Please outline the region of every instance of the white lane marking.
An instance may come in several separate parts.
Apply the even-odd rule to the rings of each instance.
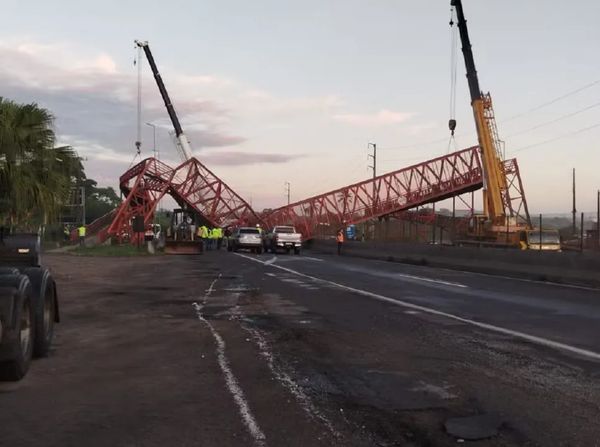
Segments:
[[[208,298],[214,290],[214,285],[222,275],[220,274],[211,284],[203,298],[201,304],[193,303],[198,318],[201,322],[205,323],[211,332],[217,344],[217,358],[220,369],[224,375],[227,387],[234,400],[238,407],[243,422],[247,428],[254,440],[254,445],[260,447],[266,446],[266,437],[258,425],[245,398],[244,393],[229,366],[229,362],[225,354],[226,344],[210,322],[203,317],[202,310],[205,305]]]
[[[471,274],[490,277],[497,278],[507,279],[512,281],[517,280],[517,281],[526,282],[558,287],[577,289],[589,291],[600,292],[600,288],[589,287],[569,284],[565,284],[549,281],[534,280],[525,278],[511,277],[503,275],[499,275],[477,272],[472,272],[460,270],[455,270],[444,268],[439,267],[434,267],[434,268],[451,272],[457,272],[467,274]]]
[[[557,350],[564,351],[591,359],[600,361],[600,353],[540,337],[494,325],[480,322],[430,308],[397,299],[392,298],[367,291],[355,288],[295,271],[291,269],[277,265],[270,265],[270,267],[277,268],[282,270],[299,276],[326,283],[342,289],[346,290],[381,301],[410,309],[444,317],[480,328],[510,336],[543,346]],[[265,264],[260,261],[244,255],[236,253],[237,255],[256,262]]]
[[[266,360],[269,368],[276,379],[280,383],[293,395],[308,416],[320,420],[334,437],[340,438],[340,434],[335,429],[332,424],[314,405],[310,398],[296,382],[291,376],[276,366],[274,358],[267,341],[258,330],[246,324],[241,323],[241,327],[250,334],[259,348],[260,353]],[[243,317],[240,312],[239,317],[242,322]]]
[[[416,315],[420,313],[419,311],[409,310],[403,312],[406,314],[413,315]]]
[[[391,275],[394,277],[399,277],[414,280],[427,282],[451,286],[462,288],[469,288],[469,286],[459,283],[450,282],[442,280],[439,280],[423,277],[408,274],[396,273]]]
[[[230,320],[235,320],[239,322],[241,328],[250,334],[259,349],[261,356],[265,358],[268,366],[275,379],[294,396],[302,408],[311,419],[319,419],[327,428],[334,437],[340,438],[340,434],[335,429],[332,424],[314,405],[310,397],[305,393],[300,385],[287,373],[281,368],[276,366],[273,354],[266,339],[258,329],[250,326],[250,320],[246,319],[240,306],[236,303],[231,312]],[[238,301],[241,294],[235,293],[233,295]],[[300,323],[309,324],[310,320],[302,320]]]
[[[265,265],[269,265],[274,263],[277,259],[277,256],[273,256],[272,258],[264,262]],[[260,262],[262,262],[261,260]]]
[[[464,284],[426,277],[403,273],[389,272],[375,271],[371,269],[352,266],[345,264],[344,266],[345,270],[390,279],[404,279],[410,281],[417,281],[454,287],[463,288],[469,288],[469,286]]]
[[[305,256],[301,256],[300,260],[301,259],[306,260],[310,260],[319,262],[323,262],[323,259],[313,257]]]
[[[445,271],[452,273],[460,273],[468,275],[476,275],[510,280],[515,281],[525,282],[550,286],[568,288],[577,289],[596,292],[600,292],[600,287],[583,286],[570,284],[566,284],[549,281],[536,280],[496,274],[477,272],[441,267],[425,267],[431,269]],[[379,260],[375,259],[370,261],[389,264],[389,261]]]

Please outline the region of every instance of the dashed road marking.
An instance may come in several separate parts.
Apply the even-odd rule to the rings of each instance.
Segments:
[[[490,331],[506,335],[560,351],[564,351],[597,361],[600,361],[600,353],[566,344],[541,337],[473,320],[431,308],[396,299],[364,290],[355,288],[331,281],[305,274],[279,265],[271,264],[270,267],[276,268],[298,276],[329,284],[341,289],[349,291],[374,299],[410,309],[410,310],[419,311],[430,314],[440,316]],[[259,260],[240,254],[237,255],[252,261],[260,263],[264,265],[265,263]]]
[[[285,276],[279,275],[275,275],[277,274],[267,272],[266,275],[272,277],[274,277],[284,282],[293,284],[308,290],[318,290],[320,289],[316,285],[299,280],[294,278],[290,278]],[[272,265],[270,264],[266,264],[265,262],[265,265]]]

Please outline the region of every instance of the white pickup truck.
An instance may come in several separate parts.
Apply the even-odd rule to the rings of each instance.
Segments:
[[[295,228],[292,226],[275,226],[270,232],[266,234],[265,241],[265,250],[273,253],[277,253],[277,249],[284,249],[288,254],[293,249],[295,254],[300,254],[300,251],[302,243],[302,235],[296,232]]]

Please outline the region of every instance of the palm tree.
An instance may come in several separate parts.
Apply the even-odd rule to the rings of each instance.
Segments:
[[[54,147],[56,140],[53,128],[53,116],[47,109],[41,108],[36,104],[18,104],[0,97],[0,220],[11,227],[18,225],[32,226],[47,223],[56,217],[68,199],[73,183],[84,178],[82,162],[71,147]]]

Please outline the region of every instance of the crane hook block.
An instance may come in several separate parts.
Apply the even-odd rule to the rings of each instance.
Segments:
[[[454,130],[455,132],[457,122],[456,121],[455,119],[450,119],[448,123],[449,130],[451,131],[452,135],[454,135]]]

